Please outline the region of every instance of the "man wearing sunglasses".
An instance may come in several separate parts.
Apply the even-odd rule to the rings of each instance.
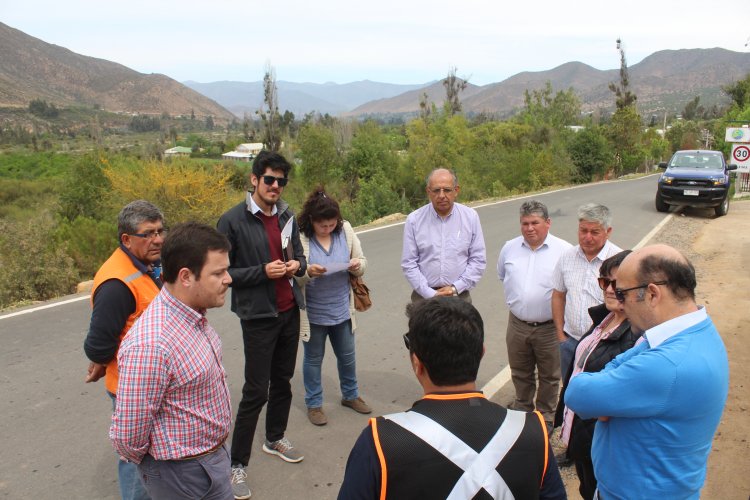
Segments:
[[[105,377],[105,388],[114,405],[118,382],[117,354],[122,341],[137,318],[143,313],[162,287],[160,257],[162,245],[166,234],[163,213],[155,206],[146,200],[136,200],[125,206],[118,215],[118,247],[96,273],[91,294],[92,312],[89,329],[84,344],[84,350],[90,362],[85,380],[88,384]],[[118,460],[118,479],[121,495],[124,500],[150,499],[140,479],[135,464]]]
[[[705,479],[707,461],[713,437],[719,423],[728,392],[728,359],[722,340],[705,309],[695,304],[696,277],[693,266],[680,252],[666,245],[655,245],[632,252],[621,264],[614,285],[616,299],[621,303],[634,331],[643,332],[644,341],[614,359],[599,373],[582,373],[571,379],[565,397],[565,404],[583,418],[598,418],[593,439],[592,457],[600,498],[661,498],[698,499]]]
[[[438,297],[409,304],[409,332],[403,337],[413,371],[425,394],[409,411],[371,419],[367,428],[361,433],[348,458],[345,475],[338,499],[390,499],[475,498],[566,499],[564,487],[547,439],[544,422],[540,414],[508,410],[488,400],[476,387],[476,379],[484,348],[483,321],[476,309],[468,302],[447,297]]]
[[[431,202],[409,214],[405,223],[401,264],[402,270],[413,291],[410,300],[416,301],[437,296],[457,296],[470,301],[469,291],[476,286],[486,267],[485,243],[478,214],[474,209],[455,202],[460,189],[455,173],[447,169],[440,168],[431,172],[426,181],[426,193]]]
[[[222,215],[217,227],[231,242],[229,274],[232,278],[231,309],[240,317],[245,355],[245,381],[235,423],[231,446],[232,478],[233,493],[236,499],[250,498],[246,469],[249,462],[254,435],[261,409],[268,402],[263,451],[291,463],[301,462],[304,457],[285,437],[292,397],[290,381],[295,371],[300,321],[299,309],[304,306],[304,299],[293,276],[304,276],[307,267],[296,221],[287,203],[281,199],[291,166],[284,157],[277,153],[262,151],[254,160],[250,181],[254,190],[248,192],[245,200]],[[293,225],[288,248],[282,248],[282,231],[288,221]]]

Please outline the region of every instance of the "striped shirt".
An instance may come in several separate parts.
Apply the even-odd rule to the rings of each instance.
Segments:
[[[579,245],[569,249],[558,260],[553,277],[553,289],[565,293],[564,332],[578,341],[587,332],[592,323],[588,311],[589,307],[603,303],[604,299],[603,293],[598,284],[599,270],[603,261],[623,250],[608,240],[600,251],[590,262],[586,257]]]
[[[158,460],[180,459],[198,455],[214,448],[225,440],[230,430],[231,418],[230,396],[222,363],[222,345],[219,336],[209,324],[204,314],[189,307],[175,298],[164,287],[123,340],[118,355],[118,363],[120,374],[115,409],[110,430],[110,438],[117,453],[128,461],[140,463],[146,452]]]

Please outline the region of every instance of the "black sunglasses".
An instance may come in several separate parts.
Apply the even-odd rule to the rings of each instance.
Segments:
[[[620,289],[616,288],[614,292],[616,300],[622,303],[625,302],[626,296],[626,292],[634,290],[643,289],[647,288],[650,284],[657,285],[664,285],[668,283],[668,281],[661,281],[655,282],[642,284],[638,286],[633,287],[624,289]]]
[[[408,336],[408,332],[404,334],[403,333],[403,338],[404,344],[407,349],[407,350],[411,351],[410,346],[410,341]]]
[[[283,187],[287,185],[289,179],[285,177],[277,177],[270,175],[262,175],[261,177],[266,185],[271,186],[277,181],[279,187]]]
[[[598,280],[599,287],[603,290],[606,290],[611,285],[614,290],[616,287],[616,281],[615,279],[611,279],[604,277],[599,277]]]

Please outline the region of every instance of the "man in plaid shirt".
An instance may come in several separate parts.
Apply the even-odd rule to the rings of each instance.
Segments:
[[[225,443],[231,425],[231,404],[222,357],[221,339],[205,318],[207,308],[222,307],[231,278],[228,273],[230,244],[226,237],[211,227],[196,223],[178,225],[169,235],[162,246],[163,288],[132,328],[120,347],[118,358],[120,373],[115,411],[110,430],[110,438],[117,453],[126,460],[136,463],[144,485],[153,499],[232,499],[230,458]]]

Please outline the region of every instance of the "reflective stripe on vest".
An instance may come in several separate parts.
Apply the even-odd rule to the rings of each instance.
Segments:
[[[505,420],[492,438],[480,453],[477,452],[435,421],[415,411],[411,411],[384,416],[384,418],[390,420],[412,433],[431,446],[464,471],[462,475],[453,488],[447,499],[459,499],[472,498],[483,488],[496,500],[513,500],[514,497],[507,485],[496,469],[498,465],[518,439],[525,425],[526,412],[508,410]]]

